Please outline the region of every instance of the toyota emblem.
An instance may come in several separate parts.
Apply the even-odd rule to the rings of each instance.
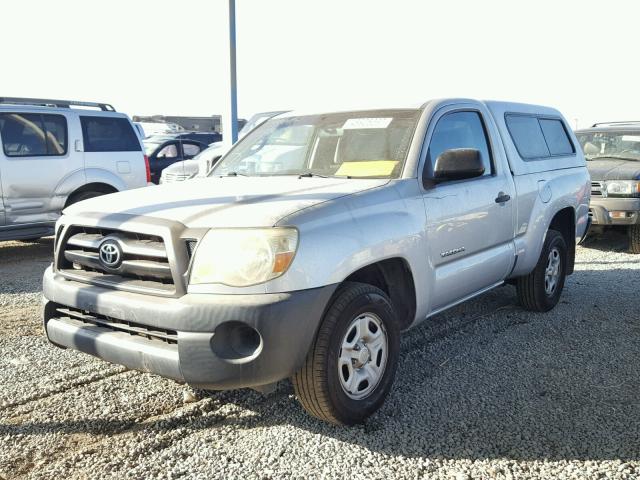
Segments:
[[[107,240],[102,243],[99,248],[99,257],[100,261],[106,268],[113,269],[117,268],[120,266],[122,259],[122,251],[118,243],[113,240]]]

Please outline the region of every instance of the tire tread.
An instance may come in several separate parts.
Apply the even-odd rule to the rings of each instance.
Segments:
[[[329,387],[323,374],[326,363],[331,335],[339,319],[337,312],[344,310],[356,297],[370,293],[374,288],[380,294],[386,297],[385,293],[370,285],[353,282],[347,282],[341,287],[327,311],[311,348],[301,369],[293,375],[292,380],[296,396],[304,408],[311,414],[320,419],[334,424],[343,425],[344,421],[340,419],[338,412],[334,409],[329,398]]]
[[[557,237],[563,238],[560,232],[551,229],[547,233],[542,251],[534,269],[528,274],[517,278],[516,285],[517,296],[519,302],[526,310],[538,312],[545,312],[551,308],[547,306],[546,299],[541,295],[537,283],[541,281],[540,272],[541,268],[544,269],[544,264],[549,246]],[[566,275],[566,270],[563,270],[563,275]],[[565,269],[566,267],[566,258],[565,260]],[[565,246],[565,254],[566,252],[566,244]]]
[[[636,224],[638,225],[633,225],[629,227],[629,251],[634,254],[640,254],[640,224]]]

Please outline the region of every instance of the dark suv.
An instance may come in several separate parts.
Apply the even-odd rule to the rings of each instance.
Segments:
[[[221,134],[215,133],[207,133],[190,132],[178,134],[150,136],[143,141],[145,152],[148,157],[150,168],[150,181],[156,184],[159,183],[162,171],[166,168],[175,163],[192,158],[208,147],[209,143],[220,142],[222,138]]]
[[[640,122],[595,123],[591,128],[577,131],[576,135],[583,149],[592,181],[590,211],[594,228],[617,227],[625,228],[628,232],[631,252],[640,254]]]

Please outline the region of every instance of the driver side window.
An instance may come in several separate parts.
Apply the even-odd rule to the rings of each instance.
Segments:
[[[178,157],[177,147],[176,144],[168,144],[170,145],[166,145],[160,152],[159,151],[156,157],[158,158],[173,159]]]
[[[446,114],[438,120],[432,135],[427,156],[425,168],[432,174],[436,160],[445,150],[467,148],[479,150],[485,169],[483,176],[489,176],[494,173],[491,154],[483,122],[479,112],[473,111],[460,111]]]

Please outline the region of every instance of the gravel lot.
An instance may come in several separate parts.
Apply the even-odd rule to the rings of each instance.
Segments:
[[[480,478],[493,479],[522,478],[640,478],[640,404],[638,397],[640,354],[640,257],[625,253],[625,238],[613,232],[578,249],[576,272],[568,281],[560,304],[551,314],[528,314],[517,306],[513,287],[505,286],[437,317],[405,334],[396,385],[384,407],[362,427],[338,428],[307,417],[293,397],[291,384],[285,383],[269,398],[248,390],[229,392],[193,392],[168,380],[132,371],[49,345],[41,334],[39,312],[41,276],[50,260],[51,243],[0,243],[0,479],[19,478],[310,478]]]

